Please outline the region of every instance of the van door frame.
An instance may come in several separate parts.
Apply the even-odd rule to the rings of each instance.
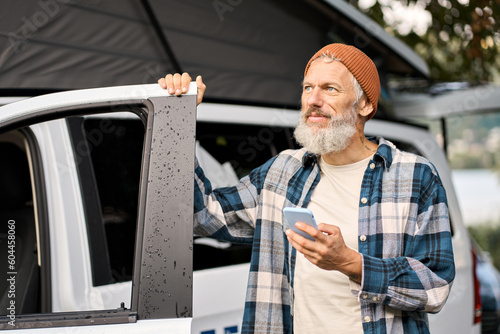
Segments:
[[[147,125],[145,133],[139,200],[139,208],[131,309],[123,309],[37,314],[16,316],[15,329],[41,328],[129,323],[142,319],[192,318],[192,250],[193,234],[194,164],[196,111],[196,89],[190,88],[189,93],[181,97],[169,96],[156,84],[88,90],[79,96],[77,91],[53,94],[54,106],[48,98],[40,103],[18,103],[19,111],[12,105],[1,108],[0,117],[0,133],[39,122],[84,114],[114,110],[143,110],[142,117],[147,113]],[[7,316],[1,316],[0,329],[12,329]],[[71,96],[86,100],[84,106],[78,101],[71,105]],[[107,93],[113,96],[102,99]],[[87,96],[97,96],[95,100]],[[152,96],[144,96],[142,92]]]

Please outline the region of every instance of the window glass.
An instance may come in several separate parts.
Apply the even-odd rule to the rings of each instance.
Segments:
[[[102,217],[108,248],[112,277],[118,282],[131,280],[132,276],[136,226],[137,220],[138,199],[144,132],[144,126],[139,119],[134,120],[130,119],[123,120],[117,119],[86,119],[83,124],[88,139],[90,134],[106,122],[108,131],[103,132],[102,143],[95,145],[91,152],[91,158],[98,190],[102,212]]]
[[[36,230],[29,162],[26,150],[26,141],[23,133],[16,130],[0,135],[0,156],[2,161],[0,165],[0,289],[0,315],[35,313],[40,311],[40,268],[38,263]]]
[[[246,175],[255,168],[263,164],[268,160],[283,150],[298,147],[293,138],[293,129],[280,127],[268,127],[238,124],[225,124],[203,123],[197,123],[197,139],[204,148],[216,159],[221,163],[230,162],[238,177],[240,178]]]
[[[267,127],[237,124],[219,124],[198,122],[197,127],[197,139],[199,146],[217,161],[219,165],[212,163],[206,163],[206,159],[197,146],[197,153],[200,164],[211,181],[213,187],[232,185],[240,178],[246,175],[252,170],[260,166],[280,152],[286,149],[298,147],[293,138],[293,128]],[[219,267],[249,262],[251,254],[251,246],[234,244],[203,238],[194,238],[194,269],[196,270]],[[231,168],[232,172],[227,169]]]
[[[140,120],[115,120],[109,120],[109,132],[103,134],[103,140],[101,145],[97,145],[92,151],[91,155],[102,211],[102,216],[108,247],[112,276],[117,281],[131,280],[135,240],[141,165],[144,133],[144,126]],[[84,121],[84,128],[87,134],[99,127],[103,120],[89,119]]]
[[[144,133],[144,125],[138,117],[127,117],[123,118],[102,116],[85,117],[75,117],[68,120],[71,131],[74,150],[77,157],[79,176],[82,181],[88,228],[89,240],[92,262],[94,286],[103,285],[118,282],[130,281],[132,277],[139,190]]]

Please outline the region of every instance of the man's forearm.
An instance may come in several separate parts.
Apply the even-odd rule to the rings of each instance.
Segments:
[[[352,257],[352,261],[347,263],[338,270],[347,276],[353,281],[359,284],[361,284],[362,278],[362,255],[356,251],[352,250],[353,255]]]

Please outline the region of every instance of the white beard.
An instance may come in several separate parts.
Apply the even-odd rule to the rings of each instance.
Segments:
[[[316,155],[324,155],[330,153],[335,153],[340,152],[347,148],[357,130],[356,126],[357,116],[356,111],[357,103],[350,110],[346,110],[345,116],[330,116],[330,120],[327,126],[310,125],[306,123],[307,118],[310,113],[318,110],[310,109],[302,113],[300,120],[294,131],[294,137],[296,141],[310,152]]]

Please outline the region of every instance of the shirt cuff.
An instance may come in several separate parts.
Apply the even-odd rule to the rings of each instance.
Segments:
[[[359,300],[362,290],[362,288],[364,280],[364,256],[361,252],[362,262],[362,278],[361,284],[349,279],[349,284],[351,292],[354,296],[357,296],[358,300]]]

